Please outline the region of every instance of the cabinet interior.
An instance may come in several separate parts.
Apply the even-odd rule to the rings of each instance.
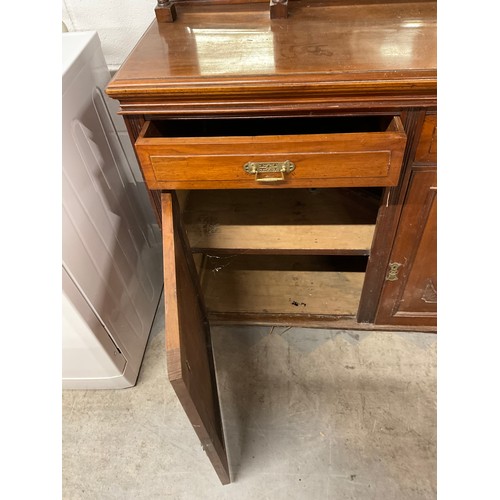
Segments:
[[[259,323],[268,315],[270,323],[276,322],[276,314],[287,318],[321,316],[355,316],[358,310],[382,192],[381,188],[336,188],[331,189],[217,190],[197,190],[182,192],[183,222],[198,268],[201,286],[209,315],[232,318],[259,316]]]
[[[274,117],[256,118],[212,118],[208,119],[196,118],[151,119],[144,134],[144,138],[181,137],[202,137],[259,136],[290,135],[319,134],[361,133],[372,132],[383,132],[396,130],[397,126],[394,122],[394,116],[388,115],[366,115],[364,116],[307,117],[296,117],[278,118]]]

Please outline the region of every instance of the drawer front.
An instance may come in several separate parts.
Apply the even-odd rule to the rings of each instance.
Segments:
[[[136,142],[136,148],[147,184],[150,189],[194,189],[284,187],[334,187],[389,186],[398,184],[406,138],[400,119],[396,117],[392,120],[390,130],[378,132],[265,136],[207,137],[147,137],[148,122]],[[279,172],[281,164],[293,164],[291,172]],[[246,167],[249,163],[258,164],[256,172]]]
[[[415,162],[420,163],[426,163],[437,164],[437,115],[433,114],[429,114],[425,118],[415,156]]]

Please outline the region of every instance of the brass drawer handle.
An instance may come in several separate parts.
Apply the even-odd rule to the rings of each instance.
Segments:
[[[255,181],[260,182],[281,182],[285,180],[285,173],[291,173],[295,168],[294,163],[288,160],[281,162],[247,162],[243,168],[246,173],[255,175]],[[273,173],[278,173],[280,176],[269,176]]]

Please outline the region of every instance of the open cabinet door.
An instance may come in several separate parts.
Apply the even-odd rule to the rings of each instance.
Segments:
[[[194,262],[180,218],[180,210],[175,193],[162,193],[163,258],[164,258],[166,344],[168,377],[189,419],[222,483],[227,485],[230,480],[217,390],[210,332]]]

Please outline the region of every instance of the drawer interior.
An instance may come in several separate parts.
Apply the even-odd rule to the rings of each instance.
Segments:
[[[398,128],[393,116],[381,115],[383,116],[369,115],[367,116],[307,117],[267,118],[216,118],[204,119],[200,118],[192,119],[173,118],[169,119],[152,119],[144,133],[144,138],[154,138],[169,137],[173,138],[186,137],[213,137],[294,135],[319,134],[361,133],[394,131]]]
[[[294,318],[315,317],[355,317],[358,310],[382,193],[381,188],[334,188],[330,189],[287,189],[276,191],[238,190],[196,190],[182,193],[182,218],[197,265],[207,310],[211,318],[240,320],[245,317],[250,322],[276,324],[279,316],[288,325]]]

